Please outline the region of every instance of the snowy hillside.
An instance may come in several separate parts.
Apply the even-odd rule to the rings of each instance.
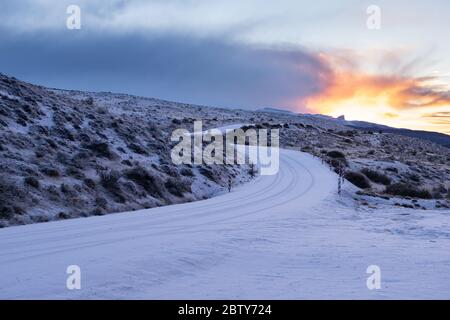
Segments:
[[[95,93],[50,89],[26,83],[0,74],[0,227],[137,210],[204,199],[225,192],[230,180],[236,186],[251,180],[248,167],[215,165],[175,166],[170,159],[171,142],[170,135],[175,129],[184,128],[192,132],[194,120],[203,120],[204,129],[231,126],[246,123],[257,129],[280,129],[280,146],[316,155],[336,169],[344,165],[347,179],[364,190],[362,196],[374,197],[383,202],[388,196],[391,206],[404,206],[420,209],[438,209],[447,210],[450,206],[450,149],[422,140],[391,134],[351,129],[330,117],[319,115],[304,115],[270,110],[251,111],[206,107],[113,93]],[[358,200],[363,205],[369,205],[366,199]]]
[[[156,207],[171,204],[200,200],[225,191],[229,178],[236,185],[249,180],[248,166],[175,166],[170,159],[171,142],[169,137],[174,129],[181,127],[189,128],[195,118],[201,118],[204,109],[198,107],[124,95],[96,94],[56,91],[24,83],[14,79],[0,76],[0,226],[32,223]]]

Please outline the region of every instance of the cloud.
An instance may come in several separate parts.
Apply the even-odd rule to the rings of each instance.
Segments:
[[[327,114],[335,116],[345,115],[350,119],[382,123],[396,127],[406,127],[424,130],[447,132],[450,128],[450,123],[445,110],[449,110],[450,104],[450,93],[449,86],[445,79],[445,74],[433,73],[428,76],[417,76],[418,65],[426,64],[428,60],[425,56],[408,61],[407,57],[404,53],[400,54],[392,53],[385,55],[378,53],[378,59],[369,59],[370,55],[377,56],[372,51],[369,55],[355,54],[348,50],[335,53],[320,54],[319,58],[328,67],[329,71],[323,81],[323,90],[297,101],[298,106],[307,105],[311,112]],[[378,69],[366,70],[368,66],[382,66]],[[429,116],[423,116],[426,111]]]
[[[400,117],[400,115],[395,113],[393,113],[387,112],[383,114],[384,117],[389,118],[396,118]]]
[[[307,97],[323,90],[322,76],[328,72],[327,67],[313,53],[299,49],[256,48],[252,46],[234,43],[225,39],[200,38],[171,34],[116,34],[85,32],[82,30],[39,34],[35,33],[25,33],[18,37],[13,34],[4,34],[0,36],[1,47],[0,54],[0,71],[33,82],[54,87],[125,92],[134,94],[187,102],[220,106],[254,108],[264,106],[278,105],[297,97]]]
[[[450,112],[435,112],[437,113],[425,114],[424,117],[439,118],[449,118],[450,121]]]
[[[450,128],[450,112],[433,112],[435,113],[424,114],[422,117],[427,119],[430,123],[437,125],[442,125],[448,127],[446,128]],[[450,132],[450,131],[446,131],[446,132]]]
[[[450,91],[443,91],[438,87],[431,85],[427,85],[427,80],[435,80],[438,78],[428,78],[425,80],[417,79],[413,79],[414,83],[400,92],[393,98],[394,106],[401,108],[409,108],[445,106],[450,105]]]
[[[406,62],[388,56],[392,71],[385,70],[381,73],[371,72],[362,69],[358,60],[350,54],[345,57],[326,55],[322,54],[323,63],[329,65],[330,72],[326,81],[325,90],[306,99],[307,103],[313,108],[325,112],[346,101],[353,101],[353,103],[360,103],[361,107],[379,106],[383,104],[395,110],[402,110],[432,107],[438,107],[450,105],[450,91],[439,80],[439,76],[434,75],[423,77],[418,77],[411,74],[411,70],[415,70],[417,64],[423,63],[423,58],[418,58],[411,62]],[[383,65],[384,59],[377,63]],[[395,60],[396,64],[391,63]]]

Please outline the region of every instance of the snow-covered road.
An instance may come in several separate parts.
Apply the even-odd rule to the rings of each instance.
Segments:
[[[412,235],[407,232],[392,232],[396,217],[369,217],[356,211],[338,199],[335,193],[337,180],[333,173],[310,155],[294,151],[282,150],[279,174],[272,176],[263,176],[226,194],[208,200],[135,212],[7,228],[0,230],[0,298],[59,298],[63,299],[144,298],[154,299],[167,298],[189,299],[238,298],[246,299],[359,298],[450,298],[450,245],[448,233],[442,236]],[[371,264],[379,265],[382,272],[382,290],[371,291],[366,288],[366,268]],[[81,290],[67,290],[66,285],[66,267],[77,264],[81,269]],[[431,222],[413,214],[407,218],[422,224]],[[398,215],[399,224],[409,226],[405,216]]]

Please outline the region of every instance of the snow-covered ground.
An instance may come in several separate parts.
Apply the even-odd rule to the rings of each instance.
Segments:
[[[449,211],[423,211],[400,208],[384,212],[354,207],[349,185],[341,198],[336,193],[337,177],[320,161],[308,154],[282,149],[279,174],[272,176],[262,176],[226,194],[208,200],[141,211],[7,228],[0,230],[0,298],[73,299],[87,298],[154,299],[172,298],[183,299],[247,299],[372,298],[376,299],[405,298],[450,298],[450,250]],[[369,291],[366,286],[366,270],[369,265],[378,265],[381,269],[381,290]],[[77,264],[81,269],[81,290],[67,290],[66,285],[66,267]]]

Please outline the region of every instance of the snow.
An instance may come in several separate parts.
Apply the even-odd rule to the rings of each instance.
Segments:
[[[365,298],[372,299],[439,298],[448,299],[450,295],[450,240],[448,211],[421,211],[402,208],[373,211],[355,208],[352,200],[353,188],[346,184],[343,196],[336,195],[337,178],[329,169],[311,155],[291,150],[281,150],[280,172],[273,176],[261,176],[229,193],[204,201],[111,215],[6,228],[0,230],[0,298],[15,299],[166,299],[256,299]],[[70,265],[80,265],[82,274],[81,290],[66,290],[66,268]],[[382,289],[370,291],[366,286],[368,265],[378,265],[381,269]]]
[[[212,132],[212,133],[219,132],[222,134],[227,134],[228,132],[242,128],[244,126],[249,125],[251,124],[247,124],[239,123],[240,124],[235,124],[217,127],[215,128],[211,128],[197,132],[190,132],[188,136],[200,136],[202,137]]]
[[[19,100],[20,98],[20,97],[13,95],[12,95],[7,92],[3,90],[0,90],[0,97],[3,98],[3,97],[13,100]]]

